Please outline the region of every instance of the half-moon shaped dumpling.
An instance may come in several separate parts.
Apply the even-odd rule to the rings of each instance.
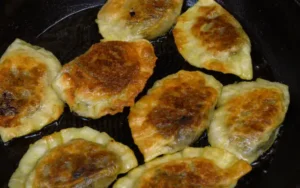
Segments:
[[[197,71],[192,72],[186,71],[179,71],[178,73],[168,76],[163,79],[158,81],[154,84],[153,88],[149,90],[147,95],[140,99],[130,110],[129,119],[129,123],[134,141],[143,155],[146,162],[160,155],[171,153],[181,150],[188,146],[200,137],[200,136],[208,126],[211,120],[214,109],[221,91],[222,85],[213,77]]]
[[[176,25],[173,31],[175,42],[179,51],[184,58],[192,65],[210,70],[218,71],[224,73],[229,73],[234,74],[243,79],[250,80],[252,79],[253,75],[252,65],[250,53],[251,47],[250,41],[247,35],[244,31],[242,27],[234,17],[213,0],[199,0],[196,4],[179,17]]]
[[[285,85],[260,79],[254,82],[243,82],[236,84],[229,85],[224,87],[218,103],[218,107],[214,114],[213,120],[209,128],[208,135],[209,142],[212,146],[225,149],[234,154],[238,157],[247,161],[250,163],[257,159],[265,151],[270,148],[276,138],[279,127],[283,121],[289,105],[289,96],[288,87]]]
[[[8,48],[1,58],[0,61],[0,133],[1,137],[4,142],[8,141],[16,137],[19,137],[33,132],[39,130],[46,125],[58,119],[63,112],[64,104],[59,98],[51,86],[52,81],[59,72],[61,68],[60,62],[58,60],[51,52],[37,46],[34,46],[19,39],[16,39]]]
[[[172,187],[193,188],[234,188],[239,178],[251,171],[251,166],[246,162],[237,158],[237,157],[230,153],[218,148],[204,147],[206,148],[187,148],[180,152],[174,154],[163,156],[138,167],[130,172],[124,177],[120,178],[114,185],[113,188],[168,188]]]
[[[148,79],[152,74],[155,66],[156,58],[153,47],[150,42],[143,39],[131,42],[113,41],[108,41],[95,44],[84,54],[76,58],[68,64],[64,65],[62,70],[52,85],[59,95],[69,106],[71,110],[81,116],[95,119],[109,114],[113,115],[119,112],[122,112],[124,107],[133,105],[135,97],[142,91]]]
[[[47,187],[95,187],[104,188],[109,186],[116,178],[118,174],[127,172],[131,169],[137,166],[137,160],[132,150],[128,147],[120,143],[113,140],[110,136],[103,132],[102,133],[87,127],[81,128],[72,128],[66,129],[48,136],[44,137],[33,144],[28,150],[21,160],[17,169],[12,176],[9,182],[9,188],[32,187],[42,188]]]
[[[166,33],[172,26],[176,22],[176,18],[180,15],[183,0],[108,0],[102,8],[98,14],[96,22],[98,23],[99,29],[100,32],[105,39],[112,40],[125,40],[127,41],[135,39],[152,39],[162,35]]]

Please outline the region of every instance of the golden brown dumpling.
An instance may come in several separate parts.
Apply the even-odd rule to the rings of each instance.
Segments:
[[[247,35],[241,26],[235,18],[223,8],[213,0],[199,0],[196,4],[179,17],[176,25],[173,31],[175,42],[179,51],[184,58],[192,65],[210,70],[218,71],[224,73],[229,73],[234,74],[243,79],[250,80],[252,79],[253,75],[252,65],[250,53],[251,47],[250,41]]]
[[[34,46],[19,39],[16,39],[8,48],[1,58],[0,61],[0,133],[1,137],[4,142],[8,141],[16,137],[19,137],[33,132],[39,130],[48,124],[58,119],[63,112],[64,104],[59,98],[51,86],[52,81],[59,72],[61,68],[60,62],[57,59],[51,52],[37,46]]]
[[[104,188],[109,186],[116,178],[118,174],[127,172],[131,169],[137,166],[137,161],[133,152],[130,148],[120,143],[113,140],[110,136],[103,132],[102,133],[87,127],[81,128],[69,128],[45,137],[32,144],[21,160],[17,169],[12,176],[9,182],[9,188],[32,187],[36,188],[53,187],[62,187],[66,188],[77,187],[91,187]]]
[[[122,112],[124,107],[133,105],[135,97],[142,91],[148,79],[152,74],[155,66],[156,58],[153,47],[148,41],[144,40],[131,41],[133,42],[111,41],[106,41],[95,44],[84,54],[76,58],[68,64],[64,65],[62,70],[52,85],[59,95],[69,106],[71,110],[81,116],[95,119],[109,114],[113,115],[119,112]]]
[[[209,128],[208,135],[209,142],[213,147],[217,147],[225,149],[234,154],[238,157],[247,161],[250,163],[255,160],[272,145],[277,136],[278,129],[285,117],[289,103],[289,95],[288,88],[286,85],[274,82],[270,82],[262,79],[258,79],[254,82],[243,82],[226,86],[224,87],[219,101],[217,110],[215,112],[213,120]]]
[[[183,0],[108,0],[102,8],[98,14],[96,22],[98,22],[99,30],[103,37],[108,40],[124,40],[129,41],[135,39],[152,39],[162,35],[166,33],[172,26],[175,22],[181,11]]]
[[[130,172],[124,177],[120,178],[114,185],[113,188],[173,188],[176,184],[176,187],[189,188],[234,188],[239,178],[251,171],[251,167],[247,162],[240,160],[232,154],[221,149],[209,147],[204,148],[187,148],[180,152],[158,158],[143,165],[138,167]]]
[[[197,71],[192,72],[186,71],[179,71],[179,72],[156,82],[151,90],[149,90],[147,95],[143,97],[130,109],[129,120],[129,124],[135,144],[137,145],[144,156],[144,160],[148,161],[162,154],[173,153],[183,149],[189,145],[197,139],[209,125],[217,100],[221,91],[222,85],[213,77]]]

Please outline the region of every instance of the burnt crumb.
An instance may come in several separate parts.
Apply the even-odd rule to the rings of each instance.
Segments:
[[[3,116],[11,116],[16,115],[17,111],[16,108],[12,107],[2,108],[1,106],[0,111],[0,115]]]
[[[189,116],[182,116],[178,121],[179,124],[189,124],[193,123],[193,117]]]
[[[12,116],[17,114],[17,110],[16,108],[12,106],[13,94],[9,92],[5,91],[5,93],[4,91],[0,97],[0,116]]]
[[[85,170],[84,168],[79,168],[79,169],[72,173],[73,180],[74,179],[76,179],[80,178],[83,174]]]
[[[2,98],[4,100],[6,100],[10,102],[13,98],[13,94],[7,91],[5,91],[4,93],[3,91]]]
[[[134,17],[136,15],[135,11],[131,10],[130,11],[129,13],[131,17]]]

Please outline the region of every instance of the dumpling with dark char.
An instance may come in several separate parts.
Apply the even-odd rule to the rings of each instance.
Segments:
[[[32,45],[17,38],[8,48],[1,58],[0,61],[0,134],[3,141],[5,142],[17,137],[23,136],[41,129],[59,118],[63,112],[64,108],[64,103],[59,98],[51,86],[52,82],[61,69],[61,65],[58,59],[50,52],[40,47]]]
[[[156,82],[152,88],[148,91],[147,95],[143,97],[130,109],[129,120],[129,124],[135,144],[137,145],[144,156],[144,160],[148,161],[162,154],[173,153],[183,149],[195,141],[202,134],[209,124],[222,87],[222,85],[213,77],[197,71],[190,72],[188,71],[180,71],[177,73],[166,77]]]

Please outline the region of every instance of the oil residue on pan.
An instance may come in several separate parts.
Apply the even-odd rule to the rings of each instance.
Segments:
[[[11,175],[17,167],[19,161],[28,148],[30,144],[44,136],[68,127],[78,127],[89,126],[100,131],[105,131],[116,140],[130,146],[135,152],[141,165],[143,161],[142,156],[133,142],[128,124],[127,116],[129,112],[129,108],[125,108],[124,112],[113,116],[106,116],[97,120],[92,120],[79,117],[70,112],[66,106],[64,114],[58,121],[47,126],[40,131],[24,137],[16,139],[4,145],[0,145],[0,164],[3,170],[0,171],[1,178],[6,182],[0,182],[6,186]],[[95,20],[98,11],[100,7],[95,7],[81,11],[66,18],[57,23],[50,28],[40,34],[32,43],[46,48],[54,53],[60,60],[64,64],[83,53],[93,44],[101,40]],[[170,74],[175,73],[181,69],[188,70],[200,70],[186,63],[177,50],[172,35],[170,31],[167,35],[152,41],[158,59],[154,73],[148,82],[143,92],[136,98],[138,99],[145,94],[147,90],[151,87],[155,81],[164,77]],[[239,181],[237,187],[256,187],[267,172],[270,164],[275,153],[278,141],[283,130],[281,129],[278,137],[273,147],[257,160],[253,165],[253,170]],[[268,63],[260,52],[258,44],[254,42],[256,40],[250,36],[252,43],[252,55],[254,71],[254,79],[261,77],[273,81],[274,77],[271,69]],[[204,72],[212,75],[225,85],[241,80],[237,77],[232,75],[226,75],[201,69]],[[205,134],[192,145],[196,147],[208,146],[207,135]],[[183,12],[196,1],[189,0],[184,4]]]

